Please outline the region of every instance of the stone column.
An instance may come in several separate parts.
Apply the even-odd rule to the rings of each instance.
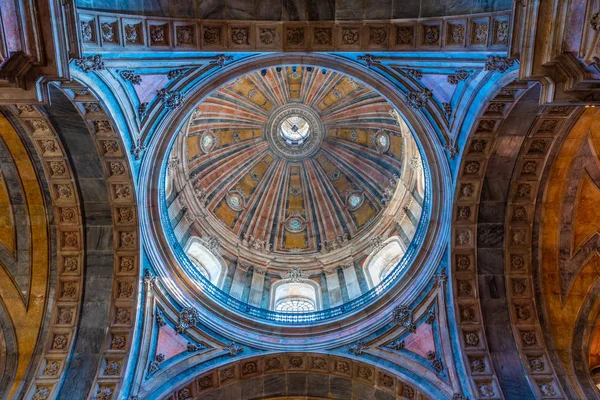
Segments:
[[[349,299],[351,300],[358,297],[362,294],[360,288],[360,287],[356,273],[353,263],[349,263],[346,265],[342,265],[343,272],[346,286]]]
[[[255,267],[253,269],[252,281],[248,303],[253,306],[257,307],[261,307],[264,288],[264,284],[266,272],[266,268]]]
[[[246,279],[248,270],[251,266],[244,263],[239,263],[236,268],[231,287],[229,294],[232,297],[239,300],[242,300],[244,290],[246,283]]]
[[[340,284],[337,272],[338,267],[333,268],[325,269],[325,274],[330,301],[330,307],[334,307],[343,304],[343,300],[342,295]]]

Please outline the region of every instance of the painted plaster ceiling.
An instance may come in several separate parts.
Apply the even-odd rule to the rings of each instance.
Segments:
[[[194,186],[198,202],[231,233],[245,244],[257,249],[280,253],[312,253],[337,249],[358,236],[381,217],[391,198],[405,162],[403,152],[406,140],[414,141],[406,125],[400,126],[393,114],[391,105],[374,90],[343,74],[318,68],[285,66],[257,71],[241,77],[219,89],[198,106],[190,120],[185,139],[187,180]]]

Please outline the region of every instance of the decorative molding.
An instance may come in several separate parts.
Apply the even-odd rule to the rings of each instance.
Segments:
[[[515,60],[511,58],[498,56],[491,56],[487,56],[487,58],[484,67],[484,71],[497,71],[504,74],[507,70],[515,64]]]
[[[105,65],[101,55],[92,55],[94,56],[89,56],[81,58],[75,59],[75,65],[80,68],[83,72],[87,73],[92,72],[103,70],[105,69]]]
[[[305,21],[301,23],[294,21],[232,21],[180,18],[160,18],[160,22],[147,16],[94,11],[90,10],[80,10],[80,19],[93,28],[100,22],[102,35],[92,34],[92,40],[83,40],[86,52],[108,51],[121,45],[116,37],[118,32],[124,32],[123,46],[125,50],[150,49],[154,51],[250,51],[254,49],[261,51],[305,51],[400,52],[418,49],[422,51],[455,51],[491,49],[498,50],[506,49],[509,43],[511,11],[474,14],[459,18],[434,17],[425,19],[413,18],[394,21],[386,20],[354,21]],[[466,40],[465,33],[471,31],[473,25],[473,37]]]
[[[132,70],[122,70],[118,72],[120,73],[119,74],[124,80],[129,82],[133,85],[140,85],[142,81],[141,75],[137,74]]]
[[[425,89],[421,91],[409,91],[407,95],[407,99],[408,105],[412,108],[416,110],[423,108],[426,106],[428,100],[432,99],[432,91],[428,89]]]

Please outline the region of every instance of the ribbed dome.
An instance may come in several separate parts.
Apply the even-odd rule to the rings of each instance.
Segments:
[[[185,137],[187,179],[193,185],[199,204],[248,247],[265,252],[299,254],[331,251],[345,245],[378,219],[391,198],[403,169],[405,140],[413,140],[405,125],[401,127],[388,102],[373,90],[343,74],[318,68],[286,66],[258,71],[239,78],[218,90],[200,104],[192,116]]]

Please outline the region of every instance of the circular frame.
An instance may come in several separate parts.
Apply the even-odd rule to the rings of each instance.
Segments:
[[[395,84],[382,76],[377,76],[358,63],[337,56],[310,54],[270,54],[230,65],[217,71],[207,79],[198,81],[189,89],[191,94],[185,106],[164,118],[157,126],[158,134],[154,134],[148,144],[147,152],[140,167],[140,188],[138,192],[140,203],[140,220],[146,253],[164,287],[185,306],[193,306],[199,309],[201,323],[212,329],[231,333],[231,338],[265,349],[323,349],[335,342],[337,346],[352,342],[375,331],[391,321],[392,311],[399,301],[411,302],[434,275],[447,248],[451,216],[451,173],[442,147],[435,130],[422,113],[405,106],[403,96]],[[376,298],[347,313],[342,310],[323,321],[287,326],[284,318],[279,322],[257,319],[250,313],[244,314],[198,289],[198,284],[176,267],[179,262],[170,248],[176,241],[165,234],[163,224],[168,223],[161,213],[161,199],[156,188],[161,186],[165,161],[175,137],[198,103],[229,81],[249,72],[283,64],[304,64],[335,70],[357,78],[374,89],[403,115],[407,124],[411,128],[423,159],[425,180],[427,185],[424,215],[425,229],[420,229],[415,240],[420,246],[413,246],[412,262],[404,266],[403,278],[383,290]],[[277,338],[265,342],[264,336]],[[273,331],[273,325],[278,325],[277,331]],[[310,341],[305,340],[310,333]]]
[[[266,139],[275,153],[289,160],[296,161],[302,160],[310,157],[316,153],[319,149],[323,140],[325,131],[318,113],[311,107],[304,104],[290,103],[279,107],[273,111],[267,123],[265,131]],[[282,136],[280,132],[281,125],[284,121],[293,116],[300,116],[310,125],[310,133],[306,138],[302,144],[294,145],[288,144]]]

